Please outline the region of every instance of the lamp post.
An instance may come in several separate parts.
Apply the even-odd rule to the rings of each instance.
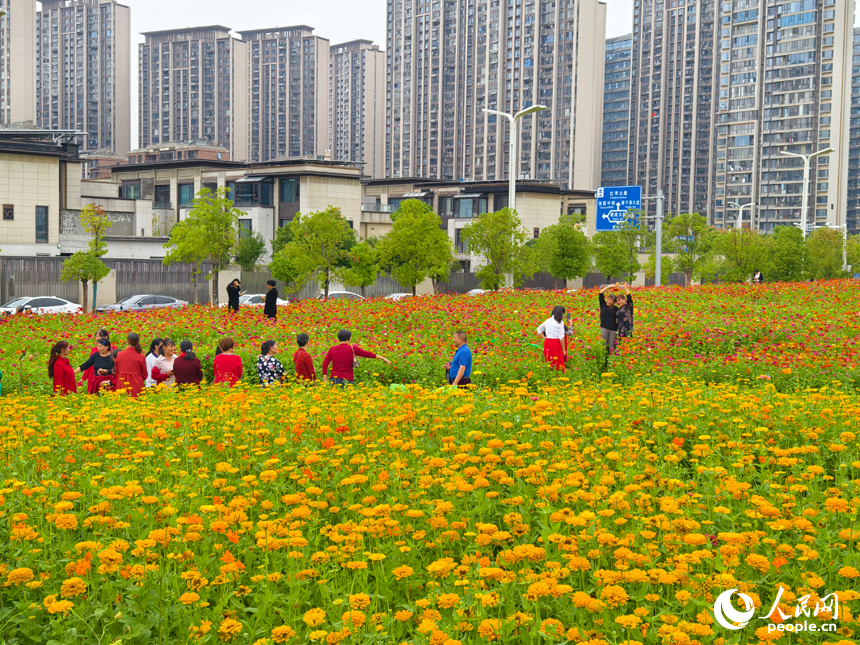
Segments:
[[[754,207],[754,203],[752,202],[742,205],[736,202],[727,203],[728,206],[736,207],[739,211],[736,229],[740,230],[742,228],[743,210],[745,208],[750,207],[750,211],[751,229],[752,227],[752,207]]]
[[[811,159],[818,156],[835,152],[834,148],[828,148],[808,155],[804,155],[781,150],[780,153],[789,156],[797,157],[803,159],[804,168],[801,213],[801,228],[804,239],[807,234],[807,218],[809,195],[809,185],[810,163]]]
[[[518,136],[517,131],[517,122],[522,117],[548,108],[542,105],[534,105],[520,111],[515,114],[510,114],[494,110],[483,109],[484,113],[503,117],[508,120],[510,125],[509,159],[509,184],[508,207],[511,212],[515,211],[516,207],[516,180],[518,172],[517,141]],[[507,288],[513,288],[513,275],[509,274],[506,277],[506,284]]]
[[[518,171],[517,144],[518,131],[517,124],[518,120],[522,117],[548,108],[542,105],[535,105],[530,107],[526,108],[515,114],[510,114],[494,110],[483,109],[484,113],[500,116],[505,118],[510,122],[509,165],[509,189],[508,208],[513,211],[516,206],[516,195],[515,190]]]

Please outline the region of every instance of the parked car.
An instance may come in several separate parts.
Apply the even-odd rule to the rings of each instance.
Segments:
[[[482,289],[474,289],[467,292],[467,295],[474,296],[483,295],[487,292],[486,291]]]
[[[383,298],[387,300],[399,301],[399,300],[412,297],[412,294],[408,293],[394,293]]]
[[[83,310],[81,306],[61,298],[55,297],[25,297],[17,298],[7,303],[0,309],[0,313],[7,314],[13,314],[21,312],[31,312],[37,314],[42,314],[81,313]]]
[[[262,307],[265,303],[265,294],[246,294],[239,297],[239,306]],[[282,306],[289,305],[289,300],[283,300],[279,298],[277,301],[277,306]],[[226,307],[228,303],[222,302],[218,307]]]
[[[145,295],[134,295],[114,304],[97,307],[97,312],[130,311],[137,311],[162,308],[175,308],[186,306],[187,302],[172,297],[147,294]]]
[[[352,292],[340,291],[330,291],[328,296],[328,300],[348,300],[361,301],[365,299],[361,296]],[[320,293],[317,300],[326,300],[324,293]]]

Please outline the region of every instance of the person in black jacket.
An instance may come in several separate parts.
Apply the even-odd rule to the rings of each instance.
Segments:
[[[228,310],[234,312],[238,312],[239,308],[239,299],[242,294],[241,289],[241,284],[239,279],[234,279],[226,288],[228,296]]]
[[[264,315],[266,317],[273,322],[275,322],[277,317],[277,303],[279,295],[276,286],[276,281],[269,279],[267,283],[268,290],[265,296]]]
[[[96,343],[97,351],[91,355],[87,361],[74,370],[74,374],[76,375],[92,368],[93,374],[88,383],[88,394],[97,394],[103,389],[109,389],[113,388],[115,381],[115,359],[112,354],[110,344],[108,340],[104,338],[100,338]]]
[[[617,284],[603,286],[599,292],[600,320],[600,332],[601,336],[605,342],[607,350],[611,353],[615,350],[618,328],[617,323],[615,303],[615,296],[612,294],[605,295],[605,292],[610,289],[615,288]]]

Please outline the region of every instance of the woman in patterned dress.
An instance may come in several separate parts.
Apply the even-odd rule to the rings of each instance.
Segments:
[[[275,383],[279,383],[283,380],[284,374],[284,369],[281,363],[275,356],[278,351],[277,343],[273,340],[268,340],[261,345],[261,354],[258,358],[257,363],[257,368],[260,384],[265,387]]]

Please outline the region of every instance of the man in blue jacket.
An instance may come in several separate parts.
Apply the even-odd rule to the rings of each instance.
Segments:
[[[452,360],[446,364],[446,374],[449,385],[461,388],[465,388],[471,385],[472,355],[470,350],[467,345],[467,334],[463,331],[456,331],[453,337],[453,343],[456,350]]]

